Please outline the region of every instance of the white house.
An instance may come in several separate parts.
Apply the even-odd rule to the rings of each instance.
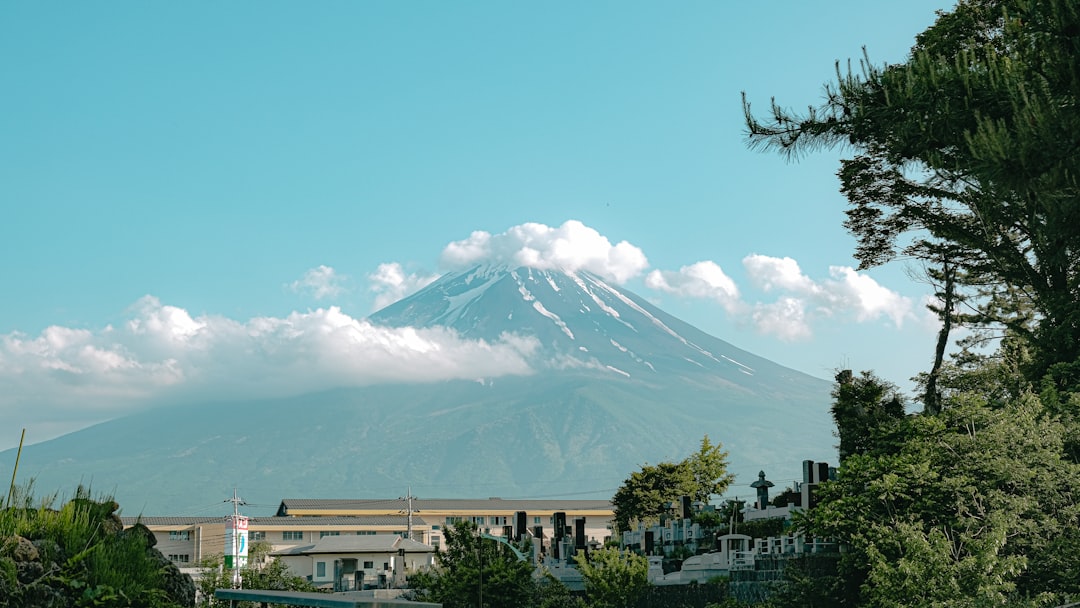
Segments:
[[[295,575],[308,578],[314,585],[340,591],[360,590],[366,588],[385,588],[403,584],[407,575],[433,566],[435,547],[394,535],[341,535],[321,537],[315,544],[292,547],[275,553]]]

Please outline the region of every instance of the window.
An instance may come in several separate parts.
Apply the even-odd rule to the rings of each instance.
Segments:
[[[480,525],[484,525],[485,523],[485,517],[483,516],[474,516],[470,518],[470,522]]]
[[[302,541],[304,538],[304,531],[282,531],[282,540],[288,541],[289,540],[297,540]]]
[[[341,535],[339,531],[320,531],[320,538],[323,538],[329,536],[337,536]]]
[[[365,569],[374,569],[374,562],[372,561],[365,561],[363,565],[364,570]]]
[[[534,525],[538,525],[541,524],[541,517],[537,516],[534,516],[533,519],[533,523]]]
[[[168,559],[173,562],[179,564],[186,564],[190,562],[190,554],[169,554]]]
[[[440,546],[440,537],[436,536],[432,536],[431,539],[431,545],[437,550],[439,550]]]
[[[491,525],[499,525],[503,526],[507,525],[507,517],[503,516],[492,516],[491,519]]]
[[[441,526],[437,525],[433,525],[431,528],[432,531],[439,531],[441,528]]]
[[[190,531],[169,531],[169,540],[174,541],[186,541],[190,540]]]
[[[266,540],[266,531],[249,531],[249,541],[262,541]]]
[[[316,562],[316,576],[319,578],[324,578],[326,575],[326,562]]]
[[[360,536],[361,535],[375,535],[376,533],[375,531],[367,530],[356,531],[356,535]]]
[[[459,516],[453,516],[449,517],[446,517],[445,522],[448,526],[458,523],[462,522],[463,518]]]

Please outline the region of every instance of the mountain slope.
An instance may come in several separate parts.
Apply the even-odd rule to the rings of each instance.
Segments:
[[[377,323],[419,326],[444,325],[469,338],[492,340],[506,333],[535,337],[541,344],[531,375],[421,384],[401,384],[342,389],[278,399],[157,409],[118,419],[26,449],[19,478],[36,477],[38,489],[70,491],[79,481],[116,494],[128,515],[192,514],[225,509],[220,501],[237,485],[248,501],[268,514],[283,496],[382,498],[412,490],[426,497],[610,496],[623,479],[646,462],[681,459],[693,451],[704,434],[726,446],[740,484],[749,484],[763,468],[780,484],[798,477],[801,459],[830,459],[833,453],[828,412],[830,384],[770,362],[706,334],[592,275],[545,270],[480,267],[450,275],[372,316]],[[0,464],[9,468],[14,460],[12,451],[0,455]]]
[[[588,367],[646,380],[658,374],[699,375],[704,372],[734,381],[739,386],[763,386],[780,378],[797,382],[804,375],[780,366],[709,335],[665,313],[635,294],[615,287],[596,275],[580,272],[478,266],[464,272],[449,274],[417,293],[387,307],[371,316],[371,320],[388,325],[426,327],[438,325],[456,329],[463,337],[493,340],[508,331],[537,337],[556,365]],[[749,380],[765,372],[765,382]]]

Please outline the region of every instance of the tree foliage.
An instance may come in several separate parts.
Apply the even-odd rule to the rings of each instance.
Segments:
[[[728,461],[728,452],[722,449],[721,443],[713,444],[707,435],[703,435],[698,451],[691,454],[684,462],[690,470],[692,488],[689,495],[692,500],[707,504],[713,495],[721,495],[734,480],[734,476],[727,471]]]
[[[294,575],[280,559],[269,555],[273,547],[267,542],[255,542],[250,545],[247,564],[241,568],[242,586],[247,589],[315,592],[319,590],[306,578]],[[200,599],[199,606],[210,608],[227,608],[231,606],[230,601],[217,599],[213,594],[216,589],[228,589],[233,587],[232,571],[224,567],[223,556],[218,555],[205,558],[200,565],[205,572],[198,582]],[[255,607],[257,603],[239,602],[236,608]]]
[[[623,531],[631,529],[631,522],[652,522],[669,509],[668,505],[683,496],[702,502],[708,502],[712,495],[722,494],[735,478],[727,472],[727,454],[719,443],[713,444],[705,434],[698,450],[679,463],[663,462],[657,465],[645,465],[638,471],[633,472],[616,492],[612,500],[615,512],[615,523],[618,530]]]
[[[434,571],[414,574],[409,578],[416,600],[441,603],[445,608],[457,608],[519,606],[526,608],[544,604],[553,606],[553,600],[543,595],[546,590],[553,596],[561,596],[558,590],[550,587],[559,583],[552,581],[540,583],[533,578],[534,568],[530,562],[521,560],[506,546],[496,541],[482,538],[476,525],[470,522],[460,522],[444,530],[446,547],[436,554],[436,567]]]
[[[587,555],[583,552],[578,552],[574,557],[576,565],[584,580],[588,606],[592,608],[630,608],[638,605],[638,601],[648,588],[648,563],[646,559],[629,550],[625,551],[615,548],[603,548],[591,552]]]
[[[1080,197],[1080,5],[1074,0],[961,0],[952,12],[940,13],[936,23],[920,35],[907,62],[877,68],[865,58],[858,69],[837,67],[837,82],[827,85],[823,103],[799,115],[774,103],[768,116],[757,119],[743,96],[750,145],[793,155],[820,147],[849,146],[855,156],[841,162],[841,189],[851,203],[845,224],[858,241],[855,253],[862,269],[903,258],[918,259],[955,279],[954,305],[964,301],[967,311],[948,320],[973,327],[1003,327],[1033,348],[1025,377],[1036,383],[1048,373],[1060,389],[1080,386]]]
[[[834,539],[849,548],[841,564],[847,586],[837,605],[910,606],[961,606],[1002,605],[1019,597],[1048,600],[1080,592],[1080,579],[1062,577],[1062,573],[1078,571],[1080,509],[1075,489],[1080,486],[1080,467],[1064,457],[1065,427],[1037,396],[1027,395],[995,408],[977,393],[954,396],[940,414],[911,417],[900,422],[908,431],[896,450],[875,450],[850,455],[842,464],[837,482],[825,483],[819,490],[819,505],[803,521],[811,535]]]
[[[839,440],[838,450],[841,461],[854,454],[863,454],[883,445],[878,435],[896,428],[892,423],[902,420],[905,414],[903,401],[896,386],[880,379],[870,372],[864,372],[858,376],[845,369],[836,376],[837,383],[832,394],[834,401],[832,412]]]
[[[633,472],[616,492],[612,500],[614,507],[616,528],[620,531],[630,530],[632,522],[653,522],[670,509],[669,504],[692,491],[690,472],[684,463],[661,463],[657,465],[645,465],[638,471]]]

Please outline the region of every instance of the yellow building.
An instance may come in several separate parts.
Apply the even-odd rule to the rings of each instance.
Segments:
[[[524,518],[524,526],[530,534],[540,526],[545,544],[550,543],[558,513],[564,514],[565,535],[575,535],[575,520],[580,519],[587,541],[603,542],[609,534],[614,509],[608,500],[545,500],[489,498],[485,499],[412,499],[410,513],[409,503],[400,499],[286,499],[281,502],[276,515],[269,517],[250,517],[248,521],[248,543],[266,542],[276,554],[311,545],[326,537],[348,535],[392,535],[404,537],[438,549],[444,544],[443,529],[461,521],[473,522],[484,532],[502,536],[507,529],[514,530],[519,518]],[[125,527],[140,522],[155,534],[158,550],[181,567],[196,567],[204,558],[223,555],[225,551],[225,517],[170,517],[122,517]]]

